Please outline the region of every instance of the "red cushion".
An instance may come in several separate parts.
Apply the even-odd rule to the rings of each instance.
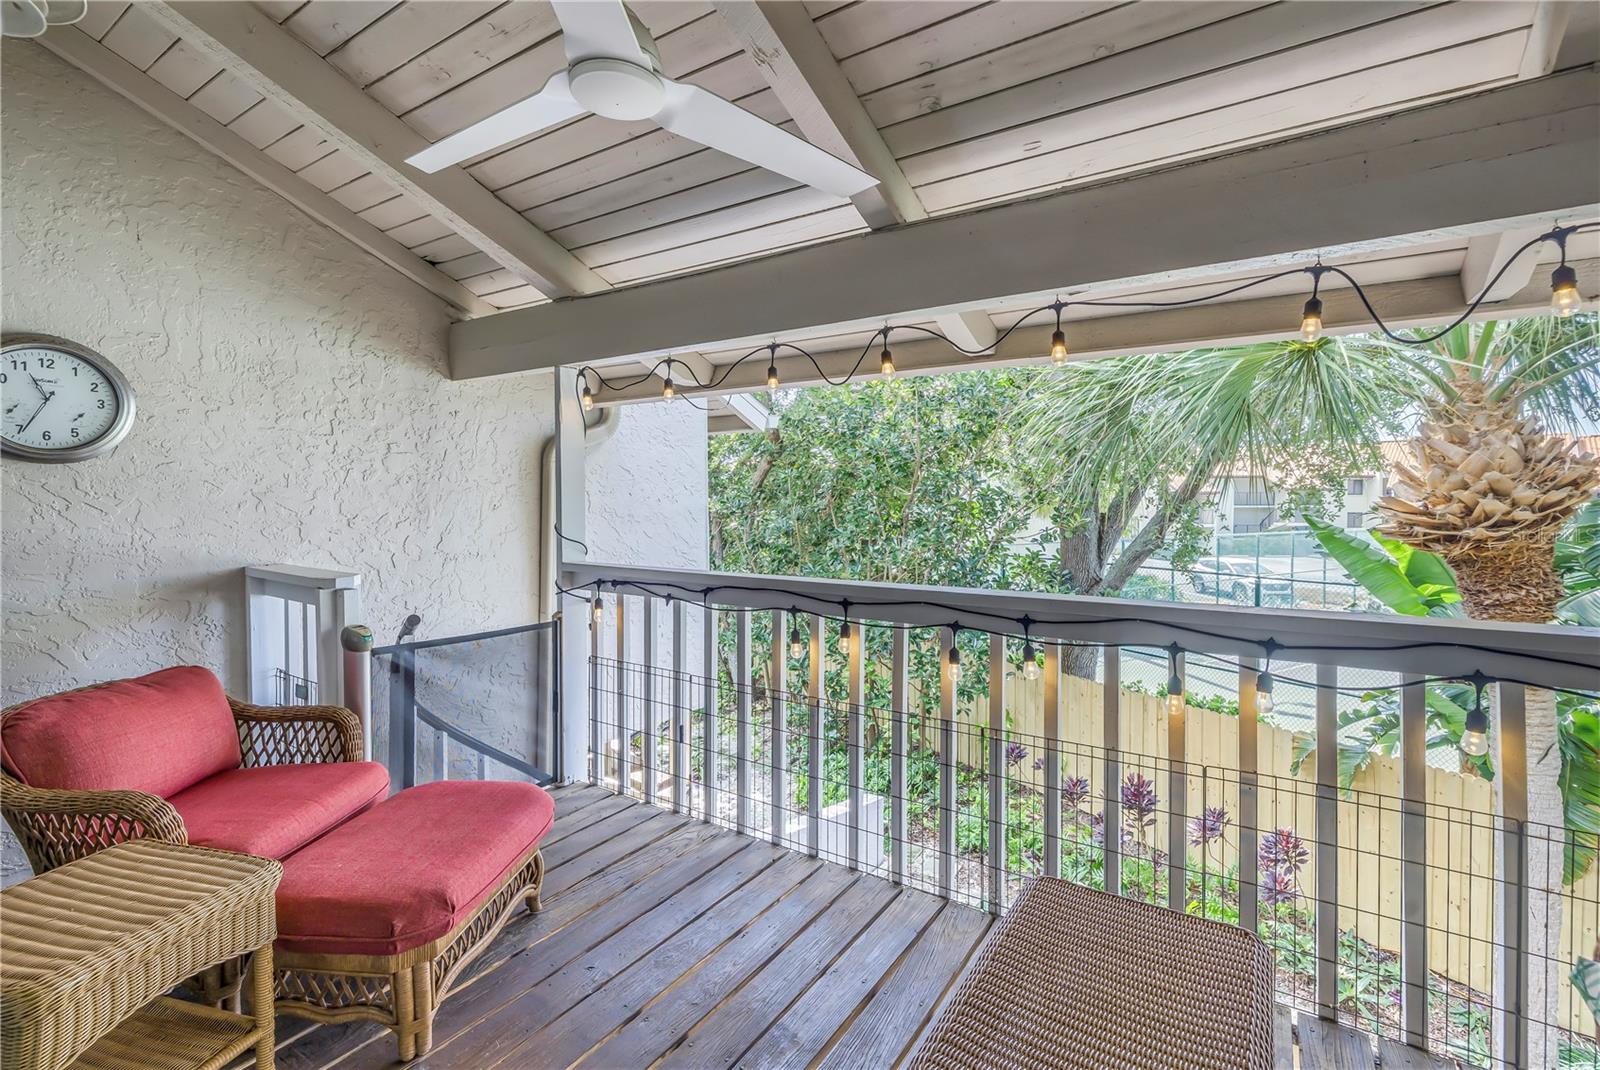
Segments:
[[[331,831],[284,860],[284,875],[277,894],[279,947],[285,951],[321,954],[393,955],[434,941],[471,916],[548,831],[554,819],[554,802],[546,792],[531,784],[496,781],[445,781],[404,790]]]
[[[173,796],[170,801],[183,819],[189,843],[280,860],[342,822],[385,797],[389,787],[388,773],[381,764],[372,762],[333,763],[273,766],[232,770],[217,774]]]
[[[8,714],[0,731],[0,760],[19,779],[32,786],[78,790],[133,789],[168,797],[218,772],[239,767],[241,754],[234,718],[219,681],[208,669],[186,666],[166,669],[141,677],[34,700]]]

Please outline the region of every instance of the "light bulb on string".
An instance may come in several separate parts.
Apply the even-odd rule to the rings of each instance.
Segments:
[[[962,669],[959,645],[959,631],[952,626],[951,631],[951,643],[946,660],[946,676],[953,685],[960,682]]]
[[[1024,644],[1022,652],[1022,672],[1025,679],[1030,680],[1037,680],[1041,674],[1038,658],[1038,653],[1032,642],[1029,632],[1031,621],[1024,617],[1022,622],[1024,634]]]
[[[775,390],[779,388],[780,382],[776,368],[774,364],[769,363],[766,375],[766,385],[769,390]]]
[[[1306,301],[1303,310],[1303,314],[1300,332],[1302,338],[1306,343],[1314,342],[1320,338],[1323,328],[1323,322],[1322,318],[1323,306],[1322,301],[1315,296]]]
[[[1050,356],[1053,364],[1060,367],[1066,360],[1068,355],[1068,349],[1064,332],[1062,328],[1061,317],[1065,302],[1057,301],[1054,306],[1056,320],[1055,327],[1051,340]]]
[[[670,400],[674,398],[676,393],[674,385],[670,377],[664,379],[661,395],[664,400]]]
[[[592,390],[586,382],[582,388],[580,394],[580,400],[582,408],[585,412],[591,411],[594,407],[594,398]]]
[[[1564,262],[1552,272],[1551,282],[1552,288],[1551,309],[1553,314],[1560,318],[1569,318],[1579,311],[1582,301],[1575,270]]]
[[[1478,757],[1487,754],[1489,749],[1489,723],[1487,711],[1483,707],[1483,694],[1486,678],[1480,673],[1474,673],[1471,679],[1474,689],[1474,698],[1473,705],[1466,715],[1463,734],[1460,741],[1460,748],[1463,753],[1473,757]]]
[[[1265,644],[1266,652],[1265,668],[1257,675],[1256,682],[1257,709],[1260,716],[1270,716],[1274,709],[1274,699],[1273,695],[1274,681],[1271,671],[1272,655],[1278,644],[1269,639]]]
[[[880,373],[885,379],[892,378],[895,373],[895,367],[890,350],[886,344],[880,352]]]
[[[805,647],[798,619],[791,623],[789,639],[789,651],[791,659],[798,659],[803,656]]]
[[[848,613],[849,603],[844,601],[841,605],[841,613],[842,619],[839,625],[838,632],[839,639],[844,643],[848,643],[851,637],[851,624],[848,617]]]
[[[1169,676],[1167,684],[1167,705],[1169,717],[1177,718],[1182,717],[1185,711],[1184,681],[1178,670],[1178,660],[1181,649],[1175,644],[1169,648]]]
[[[596,625],[600,624],[603,620],[604,614],[604,601],[597,593],[592,600],[592,616],[593,620]]]

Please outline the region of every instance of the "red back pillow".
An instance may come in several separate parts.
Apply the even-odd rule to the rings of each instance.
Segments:
[[[235,723],[219,680],[208,669],[183,665],[91,688],[33,700],[11,711],[0,728],[0,760],[15,777],[32,786],[76,790],[133,789],[168,797],[214,774],[240,766],[241,754]]]

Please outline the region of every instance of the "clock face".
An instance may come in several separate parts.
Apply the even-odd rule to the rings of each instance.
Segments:
[[[109,362],[91,351],[58,339],[23,338],[7,341],[0,353],[0,441],[7,453],[34,460],[55,461],[79,460],[106,452],[124,437],[131,426],[133,399],[125,380]]]

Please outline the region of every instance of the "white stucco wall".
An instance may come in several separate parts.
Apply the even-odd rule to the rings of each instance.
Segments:
[[[550,376],[536,373],[456,383],[444,377],[447,318],[441,302],[235,170],[30,43],[6,41],[0,111],[3,160],[0,324],[6,333],[43,332],[72,338],[104,353],[130,378],[138,398],[138,419],[128,440],[111,456],[66,466],[0,462],[0,571],[4,702],[187,661],[212,666],[236,692],[244,684],[243,565],[278,562],[357,569],[364,575],[366,617],[384,639],[409,611],[422,613],[426,637],[529,623],[536,616],[539,450],[554,424]],[[593,544],[604,554],[628,561],[705,564],[705,417],[681,405],[636,407],[593,463]]]

